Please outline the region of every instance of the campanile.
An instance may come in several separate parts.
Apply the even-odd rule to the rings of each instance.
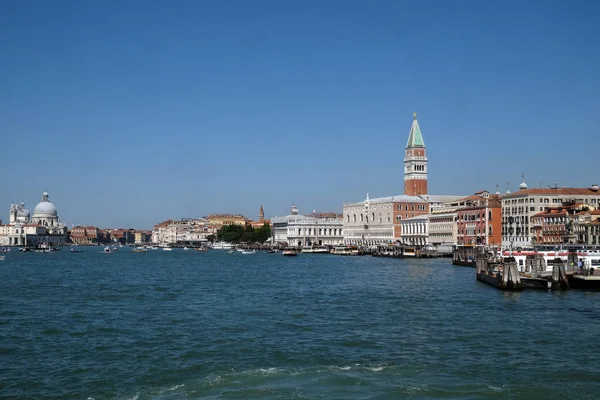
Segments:
[[[414,196],[427,194],[427,164],[426,149],[417,119],[417,114],[415,113],[407,144],[404,161],[404,194]]]

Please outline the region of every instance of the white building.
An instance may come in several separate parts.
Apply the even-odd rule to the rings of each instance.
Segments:
[[[439,248],[442,247],[450,250],[457,242],[457,213],[455,208],[438,208],[433,210],[432,210],[429,216],[429,239],[428,237],[429,244],[433,245]]]
[[[402,228],[401,239],[402,244],[416,246],[425,246],[429,244],[429,215],[421,215],[413,217],[401,221]]]
[[[273,239],[273,243],[286,243],[289,245],[302,247],[312,245],[337,245],[343,243],[343,225],[341,219],[333,217],[316,218],[299,214],[298,209],[294,204],[292,206],[290,215],[279,217],[272,217],[271,220]]]
[[[217,231],[215,228],[208,225],[208,220],[204,219],[183,219],[179,221],[173,221],[171,220],[158,224],[153,228],[151,242],[157,244],[170,244],[194,242],[203,242],[207,241],[207,237],[211,235],[216,235]]]
[[[30,220],[30,213],[25,207],[25,203],[17,204],[11,204],[10,208],[9,223],[6,225],[0,225],[0,245],[5,246],[36,246],[41,244],[60,245],[65,245],[67,238],[67,226],[59,220],[56,207],[50,202],[48,193],[44,192],[42,196],[42,201],[35,207],[33,215]]]
[[[598,185],[593,185],[589,188],[536,188],[528,189],[524,181],[520,184],[520,190],[513,193],[508,193],[502,197],[502,248],[531,246],[531,240],[534,236],[532,216],[544,211],[546,207],[558,206],[565,202],[572,201],[583,204],[587,204],[593,207],[600,207],[600,193]]]

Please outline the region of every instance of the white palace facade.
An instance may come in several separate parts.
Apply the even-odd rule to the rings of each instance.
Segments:
[[[292,205],[291,211],[290,215],[279,217],[271,217],[272,235],[272,243],[287,243],[288,245],[302,247],[316,245],[330,246],[343,244],[344,240],[343,231],[343,224],[341,219],[337,217],[316,217],[300,215],[296,206]]]

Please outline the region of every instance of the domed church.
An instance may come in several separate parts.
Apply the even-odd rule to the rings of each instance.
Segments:
[[[56,208],[49,200],[49,196],[47,192],[44,192],[42,196],[42,201],[35,207],[31,223],[41,225],[45,227],[59,227],[59,222]]]
[[[48,193],[44,192],[42,196],[42,201],[35,207],[32,218],[23,201],[19,204],[11,204],[10,208],[9,223],[5,225],[0,225],[0,246],[37,246],[44,244],[56,246],[65,244],[67,237],[67,226],[59,220],[56,207],[50,202]]]

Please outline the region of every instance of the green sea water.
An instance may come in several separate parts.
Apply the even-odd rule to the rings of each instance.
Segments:
[[[232,254],[215,250],[205,253],[181,250],[134,253],[129,247],[108,255],[98,247],[86,247],[82,253],[59,252],[47,254],[10,252],[0,266],[0,397],[10,399],[390,399],[491,399],[590,399],[600,397],[600,358],[596,352],[600,336],[600,293],[583,291],[503,293],[476,281],[474,269],[451,266],[448,259],[418,260],[302,254],[290,258],[275,254]]]

